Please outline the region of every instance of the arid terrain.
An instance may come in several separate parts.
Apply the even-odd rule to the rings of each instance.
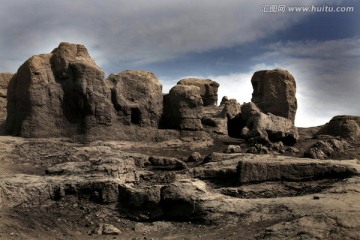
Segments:
[[[1,121],[0,156],[0,239],[243,239],[360,239],[360,116],[335,116],[326,125],[309,128],[297,128],[294,124],[297,107],[295,79],[287,70],[278,69],[255,72],[251,80],[254,90],[251,102],[240,104],[234,99],[223,98],[219,105],[217,92],[219,84],[209,79],[190,78],[181,80],[166,94],[162,94],[162,85],[152,72],[128,70],[105,78],[104,73],[91,58],[83,45],[61,43],[52,53],[33,56],[22,65],[16,74],[0,73],[0,117]]]
[[[189,146],[180,142],[149,143],[101,141],[84,144],[75,143],[65,139],[29,139],[2,136],[1,141],[1,206],[0,239],[7,239],[357,239],[359,235],[360,211],[360,179],[359,175],[360,167],[358,160],[317,160],[266,154],[230,153],[226,154],[218,153],[218,159],[208,163],[187,162],[187,157],[197,149],[205,159],[206,154],[214,154],[211,148]],[[138,181],[129,176],[126,180],[128,189],[124,207],[118,199],[110,200],[112,192],[119,193],[116,189],[106,190],[110,193],[98,192],[102,184],[124,182],[123,178],[114,176],[118,167],[111,163],[106,163],[106,159],[119,160],[132,158],[146,161],[149,155],[144,154],[155,154],[171,160],[175,157],[189,165],[187,169],[176,169],[175,165],[137,167]],[[275,179],[263,180],[261,169],[252,169],[251,182],[240,185],[235,172],[239,161],[270,164],[277,163],[284,166],[299,162],[299,168],[309,166],[319,165],[325,175],[313,176],[309,178],[302,172],[294,172],[293,179]],[[179,194],[170,206],[154,196],[146,196],[154,188],[161,188],[159,186],[176,186]],[[99,224],[111,224],[122,232],[117,235],[98,235]],[[95,162],[97,170],[75,165],[83,161]],[[218,144],[217,148],[224,148],[227,146]],[[60,194],[58,188],[63,188],[64,193]],[[56,172],[49,175],[49,168]],[[200,172],[207,168],[209,172]],[[352,154],[359,156],[359,151]],[[188,205],[192,200],[194,205]]]

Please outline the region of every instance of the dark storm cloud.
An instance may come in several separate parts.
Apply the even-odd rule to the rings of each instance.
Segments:
[[[204,52],[254,41],[265,37],[281,29],[286,29],[301,19],[306,14],[279,14],[273,15],[260,12],[263,1],[253,2],[241,0],[226,0],[222,1],[208,0],[199,0],[195,1],[185,0],[159,0],[155,1],[141,0],[134,1],[124,0],[110,0],[106,1],[92,0],[65,0],[61,1],[43,0],[2,0],[0,11],[0,34],[1,38],[0,47],[0,71],[15,71],[19,64],[32,55],[50,51],[62,41],[81,43],[86,45],[97,62],[109,72],[118,65],[117,70],[122,70],[121,65],[134,66],[173,59],[184,54]],[[284,0],[276,2],[288,2]]]

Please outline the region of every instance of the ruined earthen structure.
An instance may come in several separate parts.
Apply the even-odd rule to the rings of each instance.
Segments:
[[[110,124],[112,119],[112,105],[110,99],[110,90],[105,86],[104,73],[91,58],[83,45],[78,45],[66,43],[61,43],[52,53],[33,56],[24,63],[9,83],[8,92],[8,116],[6,124],[6,129],[10,134],[31,137],[70,136],[74,134],[84,134],[92,125],[99,124]]]
[[[5,127],[4,127],[7,115],[7,89],[9,82],[13,75],[13,73],[0,73],[0,134],[3,134],[5,131]]]
[[[118,74],[112,74],[108,77],[107,81],[112,85],[111,90],[111,99],[119,120],[125,124],[125,125],[136,124],[149,127],[158,127],[159,122],[163,111],[163,102],[162,85],[155,75],[152,73],[144,71],[124,71]]]
[[[33,56],[23,64],[9,83],[8,92],[8,116],[6,126],[8,133],[27,137],[41,137],[84,136],[91,139],[160,139],[177,136],[176,132],[164,132],[160,129],[166,129],[198,131],[203,130],[205,125],[207,132],[268,142],[282,141],[287,144],[294,144],[298,138],[297,131],[293,123],[296,111],[295,80],[288,71],[278,69],[256,72],[251,80],[254,88],[252,103],[242,106],[234,100],[224,100],[220,106],[216,106],[218,98],[218,83],[209,79],[189,78],[181,80],[166,95],[162,95],[162,85],[153,73],[142,71],[133,71],[129,70],[116,74],[111,74],[106,80],[103,71],[92,59],[83,45],[61,43],[52,53]]]
[[[202,130],[202,126],[201,119],[203,115],[202,109],[203,103],[200,93],[200,88],[196,86],[190,85],[176,85],[170,90],[169,94],[164,96],[164,117],[163,121],[165,127],[170,128],[186,130]]]
[[[331,119],[329,123],[325,124],[320,130],[317,134],[326,134],[334,136],[343,137],[341,138],[359,139],[360,137],[360,116],[359,116],[340,115],[342,116],[336,116]]]
[[[218,89],[220,85],[216,82],[210,79],[189,78],[187,78],[179,81],[177,84],[182,85],[189,85],[196,86],[200,88],[200,94],[203,101],[203,106],[212,106],[217,105],[218,97]]]
[[[297,100],[295,96],[296,90],[296,83],[294,78],[288,71],[280,69],[276,69],[272,70],[267,70],[255,72],[251,80],[253,88],[253,92],[251,101],[255,103],[263,113],[271,113],[277,116],[283,117],[289,119],[294,123],[297,106]]]

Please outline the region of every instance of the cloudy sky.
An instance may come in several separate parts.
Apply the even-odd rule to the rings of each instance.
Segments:
[[[220,95],[235,98],[240,102],[250,102],[252,90],[250,81],[253,73],[258,70],[280,68],[289,70],[294,76],[297,82],[298,111],[296,118],[296,126],[314,126],[326,123],[335,115],[345,114],[360,115],[360,26],[360,0],[354,0],[230,0],[60,0],[1,0],[0,15],[0,72],[15,72],[24,61],[34,54],[51,52],[62,41],[85,44],[96,63],[103,68],[107,75],[129,69],[139,69],[154,72],[164,85],[164,92],[168,91],[180,79],[191,76],[195,77],[210,78],[220,83]],[[316,12],[292,12],[293,7],[308,7]],[[350,11],[346,7],[354,8],[352,12],[328,12],[332,9]]]

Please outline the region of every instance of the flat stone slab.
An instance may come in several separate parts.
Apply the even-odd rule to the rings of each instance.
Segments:
[[[210,162],[190,170],[191,175],[194,177],[203,179],[220,178],[237,178],[238,184],[246,183],[268,181],[300,181],[317,179],[334,178],[346,178],[360,174],[360,165],[358,160],[316,160],[304,158],[299,158],[283,156],[242,154],[217,154],[218,161],[214,162]]]

